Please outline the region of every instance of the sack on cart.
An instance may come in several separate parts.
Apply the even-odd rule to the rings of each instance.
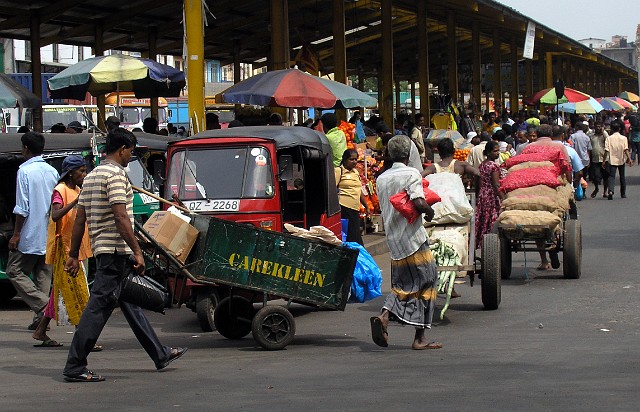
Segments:
[[[442,224],[455,223],[460,224],[468,222],[471,218],[473,214],[473,209],[466,195],[464,185],[460,176],[454,173],[443,172],[428,175],[426,178],[429,182],[429,188],[441,197],[441,201],[433,205],[434,217],[428,224]]]
[[[501,227],[516,230],[526,234],[535,235],[543,235],[549,230],[553,233],[557,232],[560,228],[562,220],[558,215],[545,211],[510,210],[499,213],[498,222]]]

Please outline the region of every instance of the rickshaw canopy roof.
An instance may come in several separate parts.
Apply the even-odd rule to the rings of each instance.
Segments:
[[[300,146],[304,146],[316,149],[326,154],[331,154],[331,147],[326,136],[322,133],[315,130],[299,126],[248,126],[234,128],[211,130],[201,132],[184,141],[189,142],[195,140],[207,138],[235,138],[239,139],[254,138],[266,139],[274,142],[277,150]]]
[[[44,133],[45,141],[44,153],[65,150],[80,150],[91,149],[90,140],[93,134],[85,133],[72,134],[56,133]],[[4,134],[0,134],[0,146],[3,154],[7,153],[20,154],[22,150],[21,138],[23,134],[19,133],[8,133]],[[98,136],[98,144],[104,139]]]

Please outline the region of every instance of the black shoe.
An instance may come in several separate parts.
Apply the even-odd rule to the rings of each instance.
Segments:
[[[591,194],[591,198],[595,198],[597,195],[599,191],[600,190],[596,187],[592,193]]]
[[[64,375],[64,380],[67,382],[90,383],[88,382],[101,382],[105,380],[105,378],[89,370],[84,370],[86,371],[77,375]]]
[[[611,192],[609,192],[608,197],[607,195],[608,200],[613,200],[613,193]]]
[[[173,361],[179,358],[187,352],[188,348],[181,348],[177,347],[179,348],[171,348],[171,353],[169,357],[165,362],[158,365],[156,365],[158,371],[165,368]]]
[[[626,198],[626,196],[627,195],[623,194],[622,193],[621,198]]]

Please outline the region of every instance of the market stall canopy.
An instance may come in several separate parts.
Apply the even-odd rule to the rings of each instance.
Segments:
[[[617,96],[628,101],[632,103],[636,103],[640,102],[640,96],[634,93],[628,91],[624,91],[620,93]]]
[[[41,107],[41,99],[29,90],[16,82],[4,73],[0,73],[0,107],[5,108],[14,108],[18,107],[23,108],[37,108]]]
[[[568,113],[585,114],[595,114],[605,110],[603,106],[595,99],[591,97],[590,99],[584,101],[573,103],[563,103],[558,106],[558,111],[563,111]]]
[[[620,111],[624,110],[624,108],[621,104],[610,98],[598,98],[597,101],[603,106],[605,110],[610,111]]]
[[[136,58],[126,55],[117,54],[113,55],[95,57],[78,62],[52,77],[48,82],[51,98],[64,98],[82,100],[86,97],[87,92],[94,96],[120,91],[133,91],[138,98],[165,97],[178,97],[186,84],[184,72],[150,59]]]
[[[296,69],[285,69],[266,72],[256,75],[236,84],[223,92],[223,99],[227,103],[296,108],[334,108],[338,109],[360,107],[374,107],[378,104],[376,99],[354,88],[341,83],[311,75]]]
[[[624,99],[619,97],[613,96],[614,97],[609,97],[607,98],[617,103],[626,109],[630,109],[634,111],[637,111],[637,107],[628,101]]]
[[[528,101],[533,104],[541,103],[548,105],[555,105],[559,103],[568,103],[566,102],[574,103],[587,100],[592,96],[577,90],[569,88],[564,88],[564,92],[563,96],[556,96],[555,88],[546,88],[534,94]]]

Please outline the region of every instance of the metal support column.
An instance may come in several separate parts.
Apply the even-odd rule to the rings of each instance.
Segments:
[[[94,56],[100,56],[104,55],[103,27],[103,20],[99,20],[94,23]],[[100,130],[106,131],[105,121],[107,117],[105,109],[106,107],[105,99],[105,95],[100,95],[96,98],[98,110],[100,114],[98,117],[98,125],[97,125]],[[121,113],[115,113],[118,115]]]
[[[475,115],[481,114],[482,101],[481,100],[482,96],[481,73],[481,62],[480,39],[480,33],[479,22],[475,21],[474,20],[472,28],[472,54],[471,58],[472,66],[472,88],[473,100],[475,104]]]
[[[511,80],[510,99],[510,111],[512,115],[519,112],[519,87],[518,62],[517,45],[516,40],[514,37],[511,42],[510,51],[511,60],[510,65]]]
[[[186,44],[187,48],[185,65],[187,73],[189,115],[191,135],[207,129],[206,125],[204,103],[204,32],[203,5],[201,0],[184,0],[184,22],[186,37]]]
[[[380,111],[384,122],[393,130],[394,128],[393,103],[393,51],[392,12],[392,0],[381,0],[381,19],[382,41],[382,72],[377,74],[382,77],[382,98],[380,102]]]
[[[501,80],[501,51],[500,47],[501,43],[498,30],[494,30],[493,35],[493,84],[494,104],[495,110],[499,115],[501,112],[503,107],[502,104],[503,96]]]
[[[417,30],[418,52],[418,75],[420,106],[420,111],[425,117],[427,126],[430,120],[429,81],[429,60],[427,16],[427,2],[423,0],[416,0],[417,6]]]
[[[156,62],[157,54],[157,26],[150,26],[148,29],[148,58]],[[151,116],[159,121],[160,119],[158,114],[159,106],[159,98],[150,98],[150,108]]]
[[[346,47],[345,26],[345,19],[344,0],[333,0],[333,27],[334,61],[334,80],[347,85]],[[347,121],[347,112],[343,108],[335,111],[338,121],[342,120]]]
[[[40,17],[37,10],[33,10],[31,13],[30,22],[30,34],[31,56],[32,88],[32,92],[42,100],[42,73],[40,49]],[[43,117],[42,110],[35,109],[33,112],[33,130],[39,132],[43,132]]]
[[[458,62],[457,49],[456,26],[455,16],[453,11],[448,11],[447,30],[447,45],[448,67],[448,91],[452,98],[452,102],[456,104],[460,103],[459,97],[458,78]]]
[[[549,88],[553,87],[553,56],[551,52],[546,52],[545,55],[545,65],[546,69],[545,73],[546,83],[546,88]]]

